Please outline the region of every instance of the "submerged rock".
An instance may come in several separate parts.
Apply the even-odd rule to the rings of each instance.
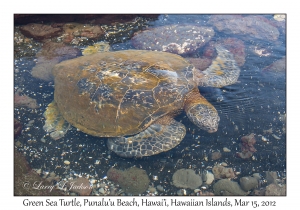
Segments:
[[[273,184],[268,185],[266,188],[265,195],[268,196],[285,196],[286,194],[286,186],[285,184],[281,186],[280,186],[277,184],[271,183]]]
[[[148,50],[155,50],[168,52],[178,54],[186,54],[194,52],[203,46],[214,36],[214,30],[210,27],[200,27],[192,25],[167,25],[169,26],[164,26],[150,29],[136,33],[132,39],[132,42],[135,48],[139,49]]]
[[[14,138],[16,138],[21,134],[22,130],[22,126],[21,122],[15,119],[14,120]]]
[[[96,39],[100,37],[106,33],[104,31],[100,26],[96,25],[87,24],[75,23],[65,23],[63,27],[63,35],[62,35],[64,43],[69,43],[76,37],[85,37],[89,39]]]
[[[48,42],[43,45],[42,49],[38,52],[36,56],[37,58],[37,62],[36,66],[32,68],[31,73],[33,77],[41,79],[47,81],[51,81],[54,79],[52,73],[52,68],[58,63],[62,61],[74,58],[80,55],[82,55],[81,54],[80,50],[66,45],[63,43]]]
[[[231,181],[227,179],[221,179],[213,185],[214,194],[217,195],[232,196],[236,195],[235,196],[247,195],[248,193],[242,190],[238,183],[236,182]]]
[[[172,179],[173,181],[173,185],[174,185],[179,188],[186,188],[195,189],[201,185],[202,185],[202,179],[200,175],[195,174],[195,171],[191,169],[179,169],[181,170],[177,170],[173,175]]]
[[[270,65],[264,68],[263,71],[267,71],[277,73],[285,73],[286,71],[286,58],[284,55],[284,57],[280,59],[275,61]]]
[[[70,182],[68,182],[68,188],[69,188],[71,192],[73,192],[77,193],[82,196],[86,196],[90,195],[92,191],[92,187],[88,179],[84,178],[85,177],[81,177],[76,179],[75,179]]]
[[[277,177],[278,179],[277,172],[275,171],[267,171],[265,172],[266,176],[266,179],[268,184],[273,184],[271,183],[277,184]]]
[[[205,183],[209,185],[214,181],[214,174],[210,172],[207,172],[205,175]]]
[[[218,151],[216,151],[211,154],[211,159],[214,160],[220,159],[222,157],[222,153]]]
[[[156,187],[158,191],[164,192],[164,187],[161,185],[157,185],[157,187]]]
[[[212,171],[214,175],[215,178],[217,179],[230,178],[234,178],[235,176],[235,174],[232,168],[227,168],[221,165],[217,165],[213,167]]]
[[[36,101],[36,99],[31,98],[28,96],[24,94],[25,95],[20,95],[21,92],[23,92],[19,89],[15,92],[14,97],[14,106],[17,107],[25,107],[33,109],[35,109],[39,107]]]
[[[113,181],[117,184],[119,184],[124,191],[131,194],[136,195],[140,194],[144,192],[148,189],[150,181],[148,176],[146,173],[146,171],[135,167],[133,167],[124,171],[115,169],[116,168],[111,168],[108,170],[107,175],[108,179]]]
[[[254,177],[253,177],[247,176],[249,177],[244,177],[240,178],[240,184],[242,189],[246,191],[248,191],[254,189],[258,187],[258,180]]]
[[[17,196],[54,196],[54,195],[58,196],[67,195],[62,191],[60,190],[55,188],[52,182],[47,181],[47,179],[42,178],[35,170],[31,169],[28,162],[27,162],[25,157],[16,149],[14,151],[14,195]],[[35,183],[41,183],[43,186],[48,187],[53,187],[53,189],[49,188],[40,188],[31,186]]]
[[[273,41],[277,40],[279,36],[279,32],[277,28],[273,26],[269,20],[261,16],[256,16],[250,15],[252,16],[230,15],[213,15],[208,22],[209,23],[215,26],[218,31],[228,34],[234,34],[239,35],[245,40],[252,40],[253,38],[261,40]]]
[[[254,147],[255,142],[256,143],[255,135],[256,134],[252,133],[251,134],[247,136],[243,136],[241,139],[242,143],[240,144],[242,152],[236,152],[237,156],[243,159],[247,159],[251,157],[252,157],[253,153],[257,151]]]
[[[236,62],[237,62],[238,66],[243,66],[245,62],[246,53],[245,52],[245,46],[243,41],[239,39],[235,38],[227,38],[222,40],[221,41],[217,43],[219,43],[232,53]]]
[[[40,24],[35,23],[31,23],[24,26],[20,27],[20,31],[26,36],[33,39],[41,41],[41,40],[50,39],[50,38],[55,37],[61,34],[62,32],[62,28],[58,27],[54,27],[50,25]]]

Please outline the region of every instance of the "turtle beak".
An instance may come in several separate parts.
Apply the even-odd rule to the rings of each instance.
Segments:
[[[213,133],[217,131],[219,129],[217,128],[211,128],[206,131],[209,133]]]

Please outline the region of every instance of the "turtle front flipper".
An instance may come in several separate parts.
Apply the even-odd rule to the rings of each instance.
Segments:
[[[168,119],[166,124],[166,120],[160,120],[151,125],[145,130],[133,136],[127,137],[123,137],[109,138],[107,144],[109,149],[116,153],[117,155],[128,158],[133,157],[138,157],[149,156],[165,152],[173,148],[179,144],[185,136],[186,132],[185,126],[181,123],[176,121],[173,119]]]
[[[197,82],[198,86],[207,87],[216,87],[220,88],[224,86],[230,85],[236,83],[240,74],[240,69],[238,66],[231,53],[223,47],[217,44],[216,49],[218,54],[216,58],[212,62],[212,63],[205,71],[195,70],[195,81]]]
[[[57,140],[63,137],[69,129],[70,128],[70,124],[66,121],[60,113],[56,103],[55,101],[54,101],[50,103],[47,108],[43,115],[45,118],[45,124],[43,127],[43,129],[47,132],[49,132],[52,139]]]

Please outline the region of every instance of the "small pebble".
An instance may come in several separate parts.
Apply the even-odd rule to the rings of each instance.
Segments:
[[[207,172],[206,175],[206,184],[210,185],[214,180],[214,176],[211,172]]]
[[[42,172],[42,170],[41,169],[37,169],[36,172],[37,174],[41,174]],[[47,175],[48,175],[48,174],[47,173]]]
[[[265,137],[263,136],[261,137],[262,141],[266,142],[270,141]]]
[[[157,188],[157,190],[161,191],[165,191],[164,190],[163,186],[159,185],[155,188]]]
[[[154,187],[150,187],[147,189],[151,192],[149,193],[155,193],[156,192],[156,188]]]
[[[70,161],[66,160],[64,162],[65,165],[69,165],[70,163]]]
[[[223,166],[225,167],[229,165],[228,164],[224,162],[223,162],[219,164]]]
[[[178,190],[177,193],[178,196],[182,196],[182,194],[181,190]]]
[[[103,188],[107,185],[105,183],[101,183],[100,186],[102,188]]]
[[[19,141],[18,141],[14,144],[18,147],[22,147],[22,143]]]
[[[98,180],[92,179],[89,181],[93,184],[95,184],[97,181]]]
[[[254,177],[258,180],[262,179],[261,178],[260,174],[258,173],[254,173],[253,176]]]
[[[46,143],[46,139],[42,138],[41,137],[41,142]]]
[[[281,138],[274,134],[271,135],[277,140],[280,140]]]
[[[194,192],[195,193],[200,192],[198,191],[202,191],[199,189],[195,189]]]
[[[223,151],[226,152],[231,152],[231,150],[226,147],[223,147]]]
[[[111,187],[110,190],[110,195],[115,195],[116,193],[116,191],[114,187]]]
[[[100,194],[104,194],[105,192],[106,191],[102,188],[100,188],[99,191]]]

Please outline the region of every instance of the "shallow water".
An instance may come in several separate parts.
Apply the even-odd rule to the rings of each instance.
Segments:
[[[54,172],[62,178],[67,178],[76,174],[89,175],[106,183],[109,183],[105,178],[108,169],[114,166],[121,170],[134,166],[144,169],[149,176],[153,186],[162,185],[166,191],[156,193],[162,195],[175,195],[178,190],[175,186],[171,185],[172,176],[177,169],[184,168],[192,168],[198,173],[209,170],[217,163],[225,162],[237,172],[238,178],[259,172],[265,180],[265,171],[276,171],[281,177],[285,177],[286,169],[286,126],[285,122],[286,106],[286,72],[264,71],[263,69],[286,55],[286,45],[285,34],[281,33],[276,41],[269,41],[256,39],[244,40],[246,56],[246,63],[241,67],[241,74],[237,83],[223,88],[199,87],[201,93],[207,100],[213,104],[218,111],[221,119],[218,131],[211,134],[204,132],[191,123],[183,112],[174,119],[182,122],[187,128],[187,133],[181,144],[169,151],[158,155],[137,159],[133,158],[129,159],[121,158],[108,150],[106,144],[106,138],[94,137],[83,133],[72,127],[64,137],[55,141],[43,130],[44,120],[43,114],[47,106],[53,99],[54,82],[46,82],[32,77],[31,70],[35,65],[35,56],[24,56],[15,58],[14,90],[21,88],[25,94],[37,100],[40,107],[34,110],[27,108],[15,108],[14,115],[23,125],[22,134],[14,140],[22,143],[18,150],[24,153],[31,167],[35,169],[40,169],[44,172]],[[211,15],[160,15],[157,20],[145,21],[144,26],[155,27],[173,24],[198,24],[204,26],[209,26],[208,21]],[[241,137],[251,134],[255,134],[256,142],[254,146],[257,150],[250,159],[237,158],[236,153],[241,151],[240,147]],[[129,38],[125,36],[123,40],[110,41],[112,50],[134,49]],[[240,37],[239,35],[222,33],[215,30],[214,40],[230,37]],[[255,46],[266,50],[271,54],[267,56],[259,56],[251,50]],[[221,151],[222,157],[217,160],[212,160],[210,155],[215,151]],[[261,15],[272,21],[273,15]],[[63,164],[64,160],[69,160],[71,164],[67,166]],[[31,126],[25,126],[31,120],[35,120]],[[223,152],[223,147],[227,147],[231,152]],[[83,48],[89,44],[81,44],[78,48]],[[153,180],[153,176],[158,176],[158,180]],[[36,51],[42,46],[37,44]],[[272,128],[272,132],[267,132],[270,128]],[[104,38],[96,41],[102,41],[107,38]],[[208,190],[213,189],[209,185]],[[192,193],[193,189],[187,192]]]

